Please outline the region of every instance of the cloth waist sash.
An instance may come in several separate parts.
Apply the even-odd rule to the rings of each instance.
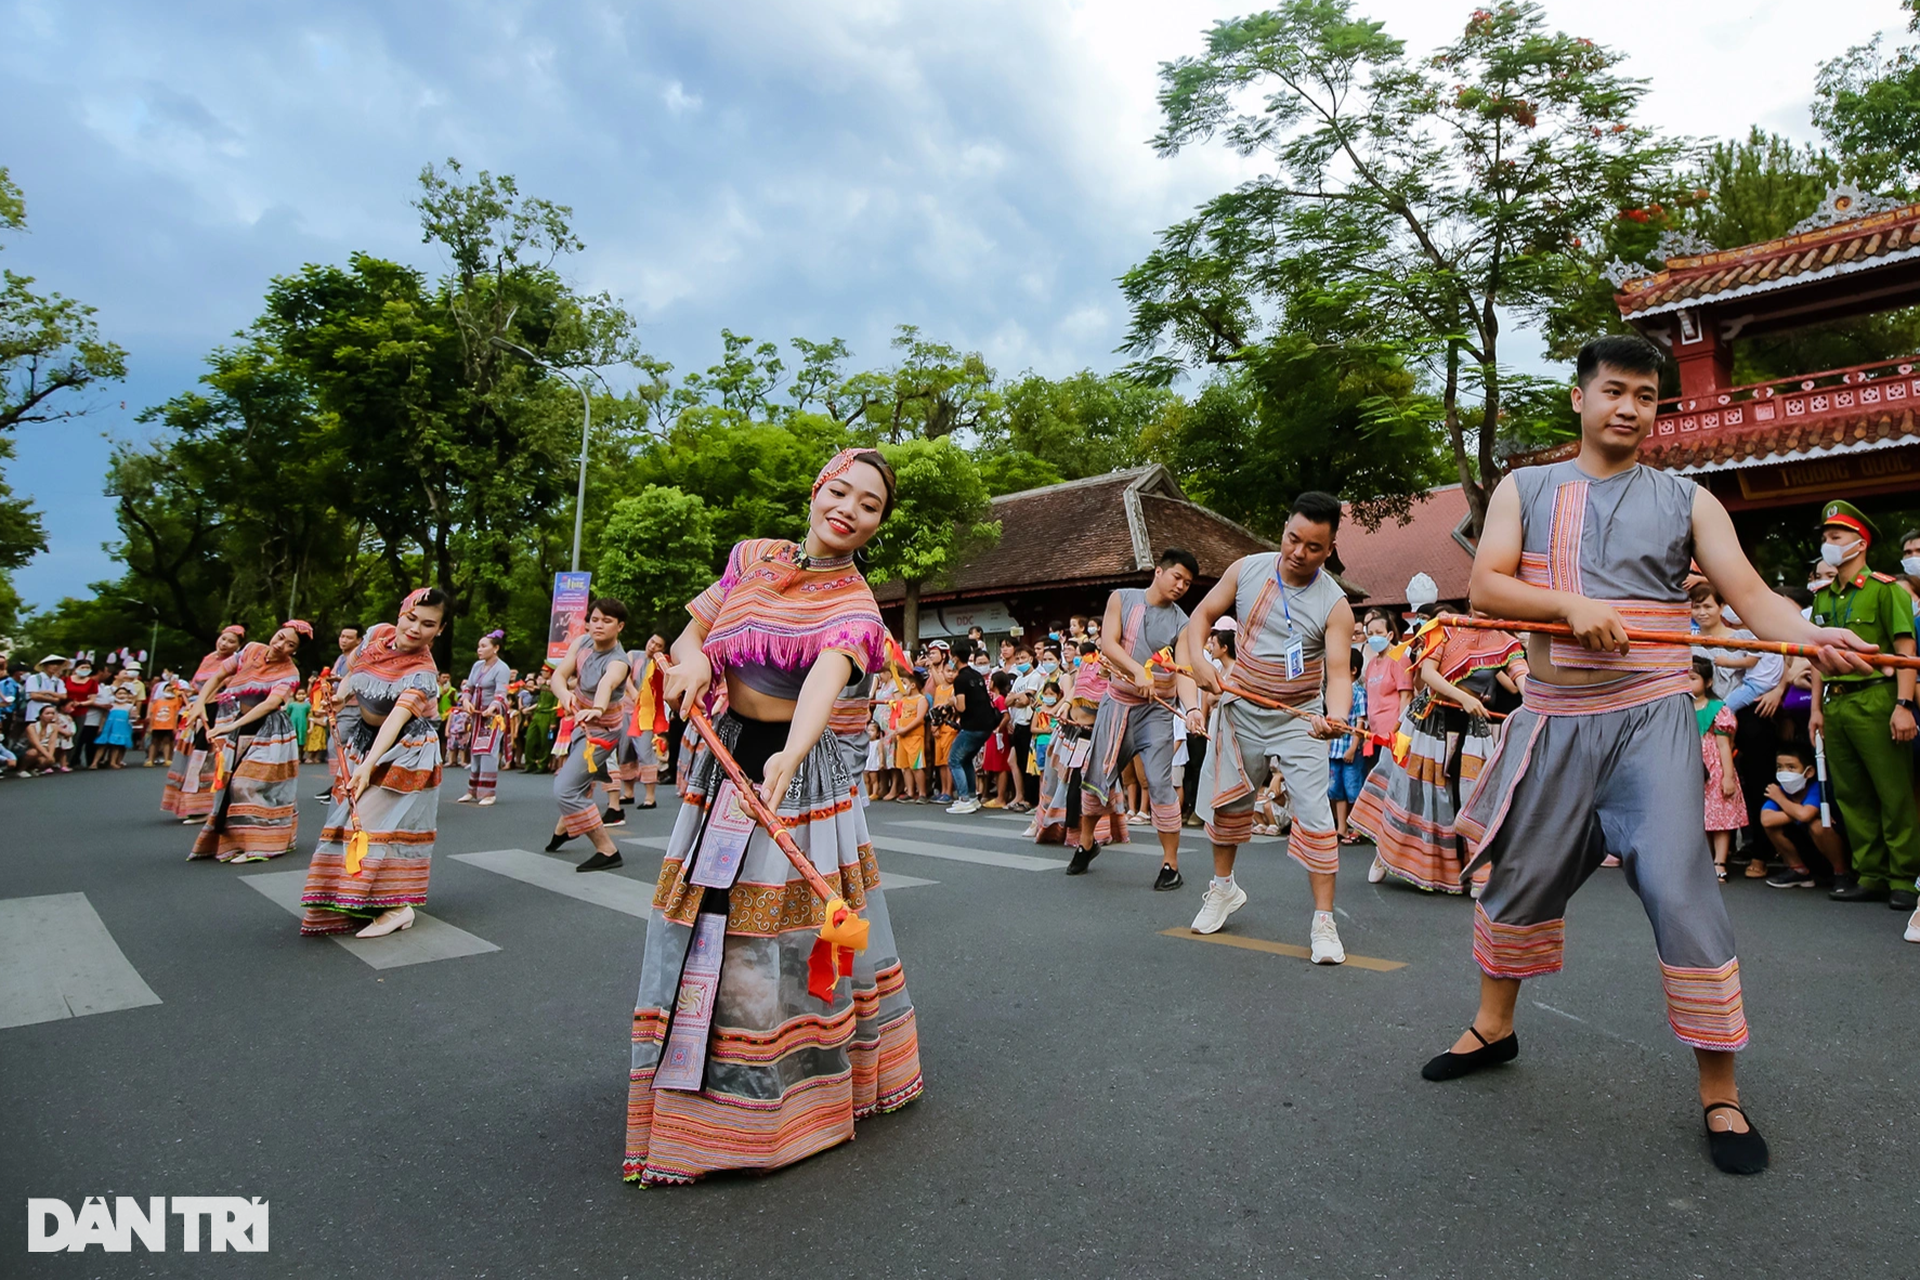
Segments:
[[[1279,701],[1294,702],[1317,696],[1321,691],[1324,668],[1324,657],[1316,657],[1305,661],[1301,676],[1291,680],[1287,679],[1284,661],[1243,652],[1235,661],[1231,682],[1250,692]]]
[[[1536,678],[1527,680],[1523,693],[1524,708],[1544,716],[1594,715],[1630,709],[1677,694],[1690,694],[1690,666],[1687,670],[1631,674],[1615,680],[1585,685],[1555,685]],[[1683,656],[1688,650],[1676,648]]]

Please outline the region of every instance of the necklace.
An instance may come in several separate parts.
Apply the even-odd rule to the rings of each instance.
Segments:
[[[835,556],[811,556],[806,553],[803,546],[796,546],[795,555],[795,566],[804,571],[827,571],[845,568],[850,566],[855,562],[852,553]]]

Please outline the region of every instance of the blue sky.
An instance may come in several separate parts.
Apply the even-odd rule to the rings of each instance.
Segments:
[[[44,606],[111,574],[112,513],[99,488],[111,438],[137,435],[136,413],[192,385],[206,351],[252,320],[269,277],[364,250],[438,270],[408,206],[421,165],[446,158],[518,176],[522,190],[571,205],[587,248],[568,268],[581,288],[612,291],[642,319],[645,344],[683,370],[712,362],[721,325],[762,338],[841,336],[877,365],[896,323],[983,353],[1004,373],[1109,368],[1126,319],[1112,280],[1146,253],[1157,230],[1254,169],[1216,148],[1160,160],[1151,152],[1157,63],[1196,50],[1208,23],[1255,6],[1161,0],[736,3],[328,3],[305,5],[0,0],[0,160],[27,192],[31,234],[11,240],[0,263],[98,307],[102,331],[130,350],[131,374],[80,421],[20,432],[10,481],[44,509],[53,548],[15,577],[28,602]],[[1804,3],[1707,0],[1661,8],[1653,25],[1644,6],[1550,2],[1561,25],[1632,53],[1629,70],[1653,81],[1644,115],[1668,129],[1707,136],[1741,133],[1749,123],[1811,138],[1806,109],[1818,63],[1901,22],[1893,0],[1825,0],[1811,24]],[[1450,38],[1473,5],[1414,0],[1357,3],[1418,51]]]

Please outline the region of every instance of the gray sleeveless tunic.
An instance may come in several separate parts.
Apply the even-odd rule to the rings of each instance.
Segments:
[[[1235,682],[1253,692],[1264,694],[1309,710],[1320,711],[1326,650],[1325,625],[1332,608],[1345,597],[1335,578],[1323,570],[1304,588],[1293,588],[1279,580],[1280,553],[1270,552],[1247,556],[1241,561],[1235,611],[1239,624],[1236,646]],[[1299,677],[1287,678],[1284,655],[1295,642],[1301,643],[1304,668]]]

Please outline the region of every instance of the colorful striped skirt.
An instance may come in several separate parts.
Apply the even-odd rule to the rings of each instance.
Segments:
[[[702,845],[707,802],[725,776],[709,750],[694,755],[682,793],[683,802],[655,890],[632,1029],[624,1178],[646,1184],[686,1183],[722,1170],[775,1170],[853,1138],[856,1120],[905,1106],[923,1091],[916,1026],[864,815],[830,732],[808,754],[778,810],[787,830],[833,888],[870,923],[869,943],[825,1002],[807,992],[809,964],[824,908],[766,833],[753,828],[729,891],[690,884],[693,856]],[[690,1068],[676,1040],[674,1060],[661,1072],[675,1018],[701,1003],[684,995],[681,982],[704,901],[716,926],[725,911],[718,975],[710,989],[711,1022],[703,1040],[693,1037]],[[783,746],[788,726],[747,721],[729,712],[715,726],[750,777],[757,777],[767,755]]]
[[[399,741],[372,772],[372,783],[357,802],[359,825],[368,835],[368,846],[357,875],[349,874],[345,864],[346,843],[353,830],[351,809],[344,797],[347,787],[338,784],[303,890],[302,934],[325,934],[354,931],[389,907],[425,905],[436,830],[441,767],[435,723],[417,717],[409,721]],[[375,727],[355,719],[352,736],[343,735],[338,744],[347,778],[358,768],[371,745]]]
[[[213,808],[195,839],[190,859],[214,858],[222,862],[264,860],[290,852],[297,839],[299,749],[287,711],[278,708],[253,726],[252,736],[233,739],[220,748],[227,753],[229,765],[222,788],[215,795]]]
[[[212,753],[193,750],[191,737],[179,740],[166,777],[161,808],[163,812],[185,820],[206,818],[213,810],[215,801],[213,786],[214,762]]]
[[[1461,794],[1470,794],[1495,741],[1486,720],[1448,715],[1450,707],[1423,690],[1403,714],[1399,730],[1411,741],[1402,762],[1387,756],[1372,772],[1350,814],[1350,825],[1366,833],[1376,843],[1378,858],[1389,876],[1426,891],[1458,895],[1467,890],[1463,880],[1466,858],[1454,827]],[[1452,761],[1449,757],[1449,724],[1463,724]]]
[[[1084,768],[1069,768],[1077,743],[1091,736],[1091,727],[1061,723],[1055,730],[1046,755],[1046,765],[1041,774],[1033,821],[1027,833],[1038,844],[1061,844],[1070,849],[1079,849]],[[1116,785],[1111,792],[1102,818],[1096,823],[1096,839],[1103,844],[1130,842],[1123,794]]]

